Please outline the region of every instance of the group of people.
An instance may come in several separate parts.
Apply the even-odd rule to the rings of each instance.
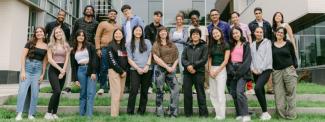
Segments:
[[[125,19],[121,26],[116,23],[117,11],[113,9],[108,10],[108,20],[98,23],[94,18],[95,9],[91,6],[86,6],[84,10],[84,16],[75,21],[70,35],[69,26],[64,22],[65,12],[59,11],[56,21],[47,24],[45,29],[41,27],[36,28],[32,39],[26,43],[21,58],[21,74],[17,105],[17,113],[16,120],[21,120],[28,89],[31,88],[31,100],[27,119],[34,119],[39,89],[38,82],[44,79],[47,63],[49,63],[48,76],[53,92],[48,105],[48,110],[44,117],[46,119],[59,119],[57,113],[60,99],[60,95],[66,81],[73,82],[80,87],[80,116],[92,116],[93,112],[94,100],[96,93],[96,82],[99,81],[100,87],[98,94],[103,94],[105,90],[110,89],[111,99],[111,117],[119,116],[120,101],[124,93],[125,86],[129,88],[129,95],[126,114],[133,115],[135,110],[136,96],[140,90],[140,100],[137,113],[141,115],[145,114],[148,98],[148,90],[154,82],[156,88],[156,113],[159,118],[167,114],[163,106],[164,90],[165,83],[170,89],[170,103],[168,107],[168,116],[177,117],[179,112],[179,100],[180,88],[184,93],[184,107],[185,117],[193,116],[193,85],[197,94],[197,100],[199,108],[199,116],[207,118],[208,114],[205,91],[209,88],[209,95],[216,114],[215,119],[223,121],[226,117],[226,97],[225,93],[226,87],[232,96],[236,111],[236,120],[245,121],[251,121],[245,90],[253,80],[256,84],[254,90],[262,111],[260,120],[270,120],[271,116],[268,112],[264,86],[270,80],[273,84],[273,90],[275,94],[276,111],[281,118],[292,119],[296,118],[295,104],[297,77],[295,68],[297,68],[296,47],[291,28],[289,24],[283,22],[285,16],[280,12],[275,12],[272,25],[262,17],[262,9],[258,7],[254,9],[256,19],[247,25],[239,21],[240,14],[236,12],[231,13],[231,24],[220,20],[220,12],[216,9],[211,9],[210,14],[211,23],[206,27],[199,24],[200,13],[194,10],[189,13],[191,24],[188,29],[184,27],[184,13],[178,13],[175,18],[176,26],[170,30],[159,23],[164,13],[155,10],[153,17],[154,22],[145,26],[143,21],[140,17],[133,14],[130,5],[123,5],[121,9]],[[176,76],[177,67],[181,74],[180,82]],[[69,92],[71,86],[68,82],[64,91]],[[106,82],[109,81],[109,89]]]

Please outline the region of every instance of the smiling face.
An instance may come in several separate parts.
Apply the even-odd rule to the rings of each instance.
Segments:
[[[263,38],[264,32],[263,34],[263,29],[259,27],[258,29],[257,27],[254,33],[254,34],[256,38],[256,40],[262,40]]]
[[[162,16],[159,14],[153,16],[154,23],[160,23]]]
[[[65,12],[64,11],[60,11],[57,16],[57,20],[60,22],[63,22],[65,19]]]
[[[37,28],[35,32],[35,35],[36,39],[43,39],[45,34],[44,35],[44,31],[40,28]]]
[[[231,16],[231,23],[236,24],[240,23],[239,22],[239,16],[235,13],[234,12]]]
[[[123,36],[123,34],[121,30],[117,30],[114,34],[114,39],[118,41],[122,40]]]
[[[77,37],[77,41],[80,43],[84,42],[85,39],[84,32],[80,32]]]
[[[129,9],[124,9],[123,12],[123,14],[126,18],[130,18],[131,16],[131,10]]]
[[[183,18],[181,17],[177,17],[176,20],[176,25],[181,26],[183,23]]]
[[[200,40],[200,34],[198,32],[194,32],[191,37],[192,40],[194,44],[198,44]]]
[[[285,39],[284,38],[284,30],[282,29],[278,29],[280,30],[276,31],[276,36],[277,40]]]
[[[214,40],[220,40],[221,36],[221,32],[217,29],[213,29],[212,34]]]
[[[241,32],[239,30],[235,29],[233,29],[232,33],[233,39],[237,41],[237,42],[240,41],[241,36]]]
[[[63,32],[61,28],[56,28],[54,32],[54,35],[57,40],[61,40],[63,35],[62,36]]]
[[[116,20],[117,14],[117,13],[113,11],[108,13],[108,18],[111,20]]]
[[[282,22],[282,18],[283,19],[281,14],[279,13],[278,12],[275,16],[275,18],[274,18],[277,23],[280,22]]]
[[[135,37],[137,38],[141,38],[142,34],[142,29],[139,27],[138,27],[133,31],[135,32],[133,32]]]
[[[85,11],[85,15],[88,16],[93,16],[94,15],[94,11],[93,11],[92,7],[87,7]]]
[[[167,37],[167,30],[161,30],[159,33],[159,37],[162,39],[166,39]]]
[[[191,21],[193,26],[198,26],[199,24],[199,20],[198,16],[194,15],[191,16]]]

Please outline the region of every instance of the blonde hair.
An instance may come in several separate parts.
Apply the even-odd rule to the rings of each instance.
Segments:
[[[70,51],[69,46],[66,40],[66,37],[63,31],[60,27],[55,27],[52,32],[50,37],[50,41],[48,45],[48,48],[54,53],[56,52],[57,46],[63,46],[63,48],[64,48],[66,52]],[[62,37],[59,41],[59,39],[56,39],[55,35],[55,31],[58,30],[59,28],[62,32]],[[58,45],[59,44],[61,45]]]

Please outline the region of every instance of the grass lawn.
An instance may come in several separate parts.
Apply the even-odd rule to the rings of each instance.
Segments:
[[[64,122],[94,122],[92,121],[101,122],[213,122],[217,121],[213,119],[214,114],[210,114],[210,116],[206,118],[201,118],[197,116],[194,116],[190,118],[187,118],[182,115],[181,116],[176,118],[162,117],[156,117],[153,113],[149,113],[143,116],[138,115],[130,116],[126,114],[121,114],[119,117],[113,118],[106,114],[100,113],[94,113],[94,117],[90,119],[85,117],[80,117],[79,115],[75,114],[59,114],[60,119],[57,121]],[[325,117],[324,115],[310,114],[299,114],[297,119],[296,120],[292,120],[292,122],[318,122],[325,121]],[[9,122],[14,121],[16,114],[15,112],[6,110],[4,109],[0,109],[0,121],[3,122]],[[39,122],[43,122],[46,120],[42,119],[44,115],[43,113],[39,113],[35,115],[37,119],[35,121]],[[277,122],[286,121],[285,119],[281,119],[273,115],[273,119],[267,122]],[[224,121],[229,122],[235,122],[234,115],[227,115],[227,119]],[[259,121],[258,116],[253,115],[252,118],[253,121]],[[27,120],[27,115],[24,115],[24,120]]]
[[[297,93],[300,94],[325,94],[325,86],[320,85],[313,83],[298,83],[297,89]],[[51,87],[45,87],[40,90],[43,93],[50,93],[52,91]],[[72,89],[72,93],[79,93],[79,88],[77,86],[73,85]],[[100,86],[97,86],[97,90],[99,87]]]
[[[325,107],[325,102],[317,101],[298,101],[297,103],[297,107]],[[79,106],[79,99],[77,98],[73,98],[61,97],[60,102],[60,106]],[[110,106],[111,101],[110,98],[111,97],[96,97],[94,105],[97,106]],[[38,101],[38,105],[47,106],[49,101],[49,98],[39,98]],[[5,105],[16,105],[17,98],[15,97],[10,97],[5,103]],[[248,101],[249,107],[260,107],[259,102],[254,100],[250,100]],[[147,105],[148,106],[154,106],[156,105],[155,100],[156,99],[149,99]],[[275,105],[274,101],[272,100],[268,100],[267,103],[269,107],[274,107]],[[121,106],[127,106],[128,99],[123,99],[121,102]],[[227,107],[234,107],[233,101],[231,100],[232,101],[227,101]],[[213,107],[209,98],[207,98],[207,103],[208,107]],[[164,100],[164,106],[168,106],[169,104],[169,100]],[[179,104],[179,106],[184,106],[184,101],[180,99]],[[193,106],[197,107],[198,105],[196,100],[193,101]],[[139,99],[138,97],[136,105],[138,105]]]

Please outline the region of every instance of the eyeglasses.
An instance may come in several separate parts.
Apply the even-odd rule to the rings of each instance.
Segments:
[[[220,14],[212,14],[209,16],[218,16]]]

